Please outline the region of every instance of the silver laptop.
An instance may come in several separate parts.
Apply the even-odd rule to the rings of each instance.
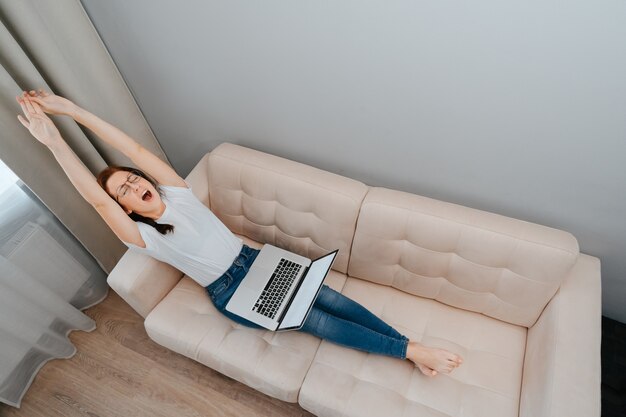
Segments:
[[[268,329],[278,331],[299,329],[303,325],[320,290],[324,280],[334,261],[338,251],[338,249],[313,261],[307,258],[271,245],[265,244],[255,259],[244,279],[236,290],[226,306],[226,310]]]

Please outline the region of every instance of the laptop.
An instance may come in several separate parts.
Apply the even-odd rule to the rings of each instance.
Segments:
[[[272,245],[265,244],[255,259],[244,279],[236,290],[226,306],[226,310],[270,330],[279,331],[296,330],[302,327],[321,288],[324,280],[336,257],[338,250],[333,251],[314,260],[299,255]]]

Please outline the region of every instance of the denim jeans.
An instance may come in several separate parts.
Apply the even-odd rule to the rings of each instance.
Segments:
[[[303,326],[298,330],[308,333],[337,344],[367,352],[396,357],[405,359],[408,342],[408,338],[402,335],[364,307],[324,284]],[[214,282],[205,288],[207,293],[218,310],[232,320],[245,326],[260,329],[261,327],[237,315],[225,310],[226,305],[239,285],[243,280],[259,251],[244,244],[242,250],[228,270]]]

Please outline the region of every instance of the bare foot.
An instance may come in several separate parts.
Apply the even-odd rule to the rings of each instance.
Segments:
[[[446,350],[435,348],[426,347],[416,342],[409,342],[406,357],[417,365],[423,373],[424,371],[420,365],[424,365],[426,367],[439,373],[449,373],[461,364],[463,360],[460,356]]]
[[[430,368],[425,365],[418,363],[416,365],[425,376],[431,377],[435,376],[437,373],[438,372]]]

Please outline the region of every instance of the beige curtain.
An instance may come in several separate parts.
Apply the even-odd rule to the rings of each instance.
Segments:
[[[0,194],[0,338],[0,402],[19,407],[22,398],[39,369],[50,359],[72,357],[76,350],[67,337],[71,330],[92,331],[95,327],[94,321],[79,311],[101,301],[107,294],[106,278],[126,249],[95,211],[78,193],[50,151],[30,135],[17,119],[22,110],[14,98],[24,90],[44,88],[66,97],[123,130],[165,161],[165,156],[81,4],[78,0],[0,0],[0,158],[23,183]],[[66,117],[51,116],[66,141],[94,176],[108,164],[133,165],[124,155],[98,139],[89,131]],[[87,252],[96,260],[89,262]],[[87,249],[81,261],[80,252]]]
[[[109,274],[126,249],[95,211],[77,192],[49,150],[35,140],[19,122],[16,115],[22,111],[14,97],[22,91],[42,87],[66,97],[124,131],[166,162],[166,157],[139,109],[132,95],[81,4],[78,0],[0,0],[0,157],[79,240]],[[88,130],[66,117],[51,116],[64,138],[78,156],[94,175],[109,164],[133,165],[124,155],[98,139]]]

